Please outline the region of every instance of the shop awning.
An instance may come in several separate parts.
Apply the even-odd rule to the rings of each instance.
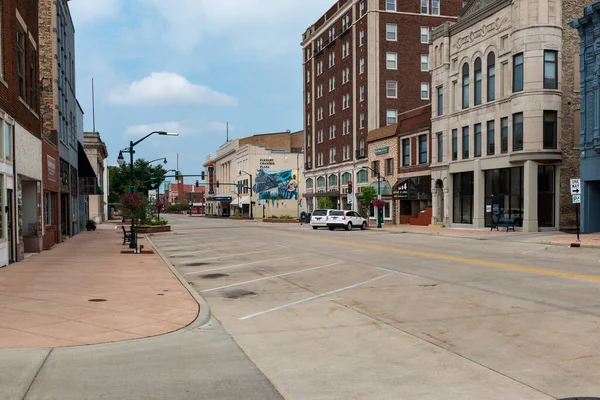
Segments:
[[[370,184],[369,186],[373,187],[377,192],[378,188],[379,187],[380,187],[381,193],[379,193],[383,196],[391,196],[392,194],[392,188],[389,182],[387,181],[383,181],[383,180],[379,183],[376,181]]]
[[[103,192],[100,186],[95,172],[85,152],[84,148],[80,142],[78,142],[78,165],[79,187],[79,195],[102,195]]]
[[[425,175],[423,176],[401,178],[393,185],[393,198],[401,200],[431,200],[431,175]]]

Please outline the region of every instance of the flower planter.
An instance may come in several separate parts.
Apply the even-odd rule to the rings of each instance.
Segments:
[[[299,223],[299,220],[297,219],[283,219],[267,218],[263,218],[262,222],[273,223],[295,223],[295,224]]]
[[[168,232],[172,231],[170,225],[166,225],[162,226],[156,226],[140,227],[136,227],[134,231],[138,234],[144,234],[159,233]]]

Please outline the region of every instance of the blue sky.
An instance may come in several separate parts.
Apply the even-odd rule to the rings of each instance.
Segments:
[[[69,2],[76,31],[76,79],[78,99],[85,112],[85,131],[92,131],[91,80],[95,81],[96,126],[109,150],[109,164],[115,164],[119,150],[153,130],[179,131],[180,137],[153,136],[136,147],[136,156],[149,160],[167,156],[169,169],[175,168],[178,152],[180,170],[187,174],[199,173],[208,154],[214,154],[219,145],[225,141],[225,122],[230,123],[230,139],[258,133],[302,129],[302,74],[300,41],[302,33],[334,3],[328,0],[77,0]]]

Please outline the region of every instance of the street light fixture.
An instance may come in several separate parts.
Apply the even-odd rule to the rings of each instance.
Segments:
[[[374,172],[377,176],[378,187],[377,188],[377,196],[378,200],[381,200],[381,179],[382,181],[381,175],[379,170],[375,170],[370,167],[366,166],[360,169],[366,170],[370,170]],[[381,212],[378,213],[377,222],[377,228],[382,228],[382,222],[383,216]],[[382,179],[385,181],[385,178]]]
[[[177,133],[162,131],[154,131],[140,139],[135,142],[131,141],[129,147],[121,150],[118,157],[117,161],[120,167],[123,165],[125,161],[122,153],[130,153],[130,182],[129,193],[134,193],[134,180],[133,157],[135,152],[134,147],[146,139],[154,134],[162,135],[167,136],[179,136],[179,134]],[[129,248],[133,249],[137,249],[137,238],[135,232],[135,218],[132,217],[131,230],[131,239],[130,243]]]
[[[250,193],[249,218],[251,220],[253,220],[253,203],[252,205],[253,191],[252,187],[253,185],[252,176],[250,173],[240,170],[239,172],[239,176],[242,176],[240,175],[245,174],[249,176],[250,178]]]

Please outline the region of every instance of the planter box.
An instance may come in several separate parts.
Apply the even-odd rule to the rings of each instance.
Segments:
[[[273,223],[293,223],[298,224],[300,220],[296,219],[279,219],[267,218],[263,218],[262,222]]]
[[[249,218],[247,217],[230,217],[230,219],[235,220],[249,220]]]
[[[168,225],[164,226],[140,227],[136,227],[136,233],[139,234],[146,234],[157,233],[170,232],[172,228]]]

